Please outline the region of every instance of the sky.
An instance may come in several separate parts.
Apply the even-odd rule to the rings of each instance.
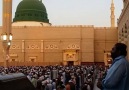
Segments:
[[[53,25],[93,25],[97,27],[109,27],[110,25],[110,14],[111,0],[42,0],[46,8],[48,15],[49,22]],[[117,26],[117,20],[119,17],[121,13],[123,6],[123,0],[114,0],[115,8],[115,21]],[[23,0],[13,0],[12,11],[12,20],[14,17],[17,5]],[[2,1],[4,0],[0,0],[0,26],[2,26]]]

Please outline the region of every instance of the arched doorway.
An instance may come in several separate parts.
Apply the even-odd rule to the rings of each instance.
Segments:
[[[79,58],[78,54],[79,56],[79,50],[75,50],[69,49],[68,50],[64,50],[63,53],[63,65],[71,65],[69,66],[74,65],[80,65]]]

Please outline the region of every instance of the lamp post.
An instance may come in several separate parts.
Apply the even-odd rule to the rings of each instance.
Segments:
[[[9,53],[9,51],[12,39],[11,27],[12,21],[12,0],[3,0],[3,19],[2,32],[1,37],[3,48],[3,50],[4,54],[3,52],[4,56],[3,54],[4,60],[4,67],[8,67],[8,62],[10,58]]]
[[[10,33],[11,34],[4,33],[0,35],[2,36],[1,37],[3,48],[3,52],[4,56],[3,54],[4,60],[4,67],[8,67],[8,62],[10,58],[9,53],[9,49],[11,44],[12,38],[12,34]]]

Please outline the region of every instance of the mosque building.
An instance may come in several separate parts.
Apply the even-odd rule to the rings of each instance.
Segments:
[[[127,46],[127,51],[129,52],[129,15],[128,17],[129,13],[129,0],[123,0],[123,7],[122,12],[119,18],[117,24],[118,22],[118,41],[126,44]],[[129,61],[129,53],[126,54],[128,54],[127,57]]]
[[[119,26],[118,29],[115,25],[114,5],[113,0],[112,0],[111,5],[111,15],[110,19],[111,23],[111,27],[94,27],[94,25],[64,25],[56,26],[52,25],[49,21],[47,10],[45,6],[42,2],[42,0],[22,0],[18,5],[13,20],[12,27],[13,39],[10,48],[10,56],[9,65],[53,65],[57,64],[68,65],[92,64],[95,63],[100,64],[98,63],[104,64],[102,63],[108,64],[108,60],[110,60],[110,51],[113,46],[117,41],[118,43],[118,34]],[[3,48],[1,43],[0,45],[0,65],[2,65],[4,61],[3,58],[2,54],[3,54],[2,50]],[[2,31],[2,27],[0,27],[0,32]],[[118,26],[120,22],[121,21],[119,21]],[[120,25],[120,29],[121,31],[121,27]],[[125,24],[124,27],[126,26]]]

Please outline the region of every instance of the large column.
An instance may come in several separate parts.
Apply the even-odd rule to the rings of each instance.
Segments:
[[[2,45],[3,43],[3,47],[4,51],[3,49],[4,53],[4,66],[7,67],[8,67],[9,54],[9,50],[12,38],[11,30],[12,18],[12,0],[3,0],[3,24],[1,37],[3,42]]]

